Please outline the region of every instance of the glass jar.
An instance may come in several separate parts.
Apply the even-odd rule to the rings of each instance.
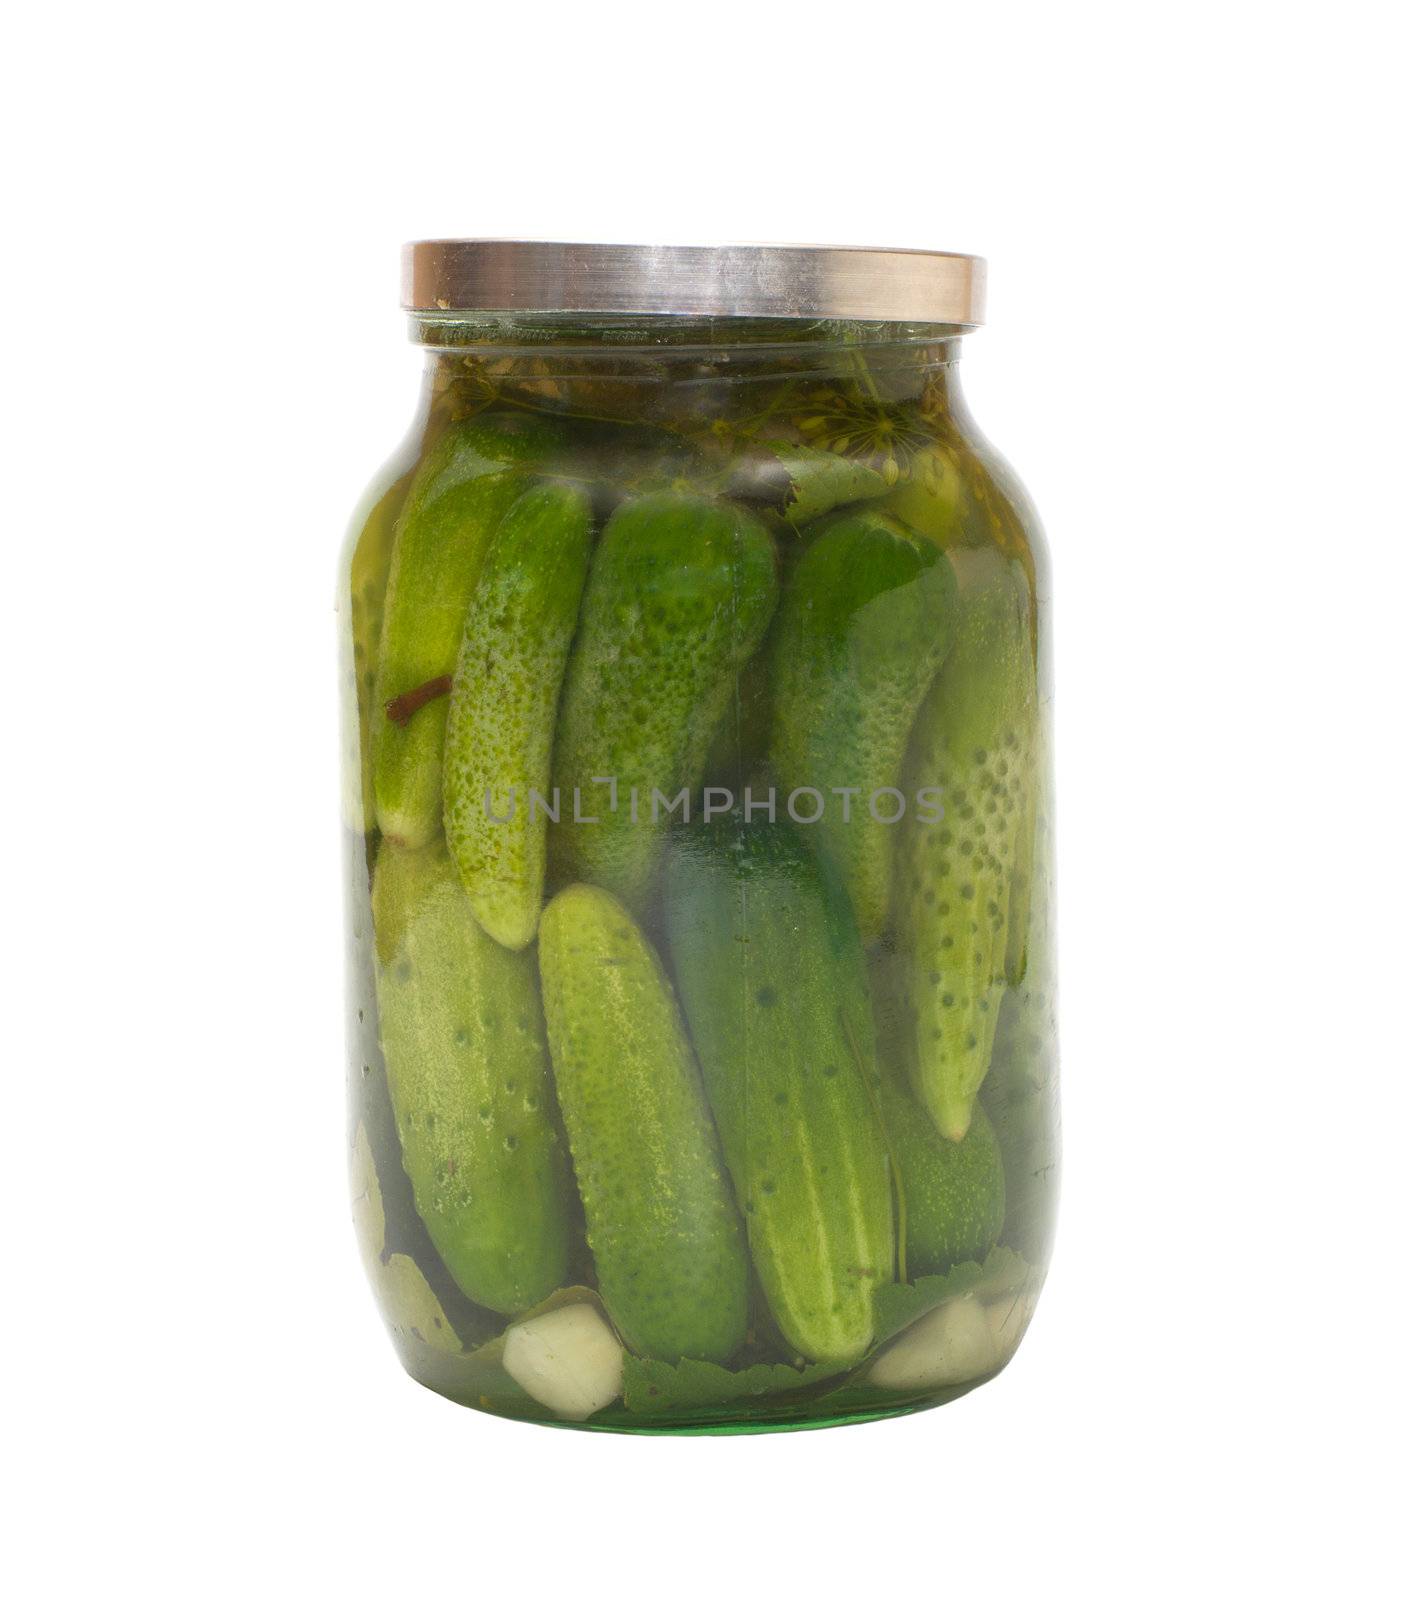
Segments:
[[[450,1399],[512,1418],[616,1431],[727,1432],[822,1426],[911,1412],[955,1398],[1001,1370],[1018,1346],[1043,1285],[1054,1221],[1057,1124],[1046,555],[1026,496],[967,416],[959,384],[959,343],[980,318],[982,263],[962,255],[785,248],[661,249],[444,241],[406,252],[406,307],[428,361],[416,425],[356,516],[341,576],[349,898],[351,1155],[356,1226],[379,1305],[407,1371]]]

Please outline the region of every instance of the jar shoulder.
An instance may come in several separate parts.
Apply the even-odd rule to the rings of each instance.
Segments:
[[[1023,479],[1003,452],[965,410],[954,414],[947,425],[948,436],[962,462],[967,487],[977,504],[984,534],[1010,552],[1028,560],[1039,576],[1044,576],[1050,554],[1040,515]]]

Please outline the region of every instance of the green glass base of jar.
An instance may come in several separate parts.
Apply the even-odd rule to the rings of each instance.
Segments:
[[[794,1432],[848,1426],[910,1415],[947,1405],[1000,1375],[1006,1363],[965,1383],[896,1395],[874,1390],[848,1373],[839,1391],[806,1392],[803,1396],[764,1396],[745,1407],[718,1406],[685,1408],[663,1416],[613,1409],[580,1419],[558,1418],[532,1400],[495,1363],[479,1361],[477,1353],[443,1351],[395,1338],[402,1366],[418,1384],[463,1407],[508,1420],[573,1431],[649,1436],[705,1436]]]
[[[582,1431],[631,1434],[643,1436],[699,1436],[764,1434],[809,1431],[850,1426],[901,1417],[940,1408],[991,1379],[985,1378],[971,1384],[957,1387],[949,1393],[914,1397],[899,1402],[866,1406],[827,1415],[758,1416],[682,1418],[657,1426],[602,1422],[592,1419],[585,1423],[553,1423],[548,1425]]]

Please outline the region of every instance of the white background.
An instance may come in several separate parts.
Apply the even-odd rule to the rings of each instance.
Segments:
[[[1417,256],[1414,224],[1415,56],[1404,7],[1367,3],[712,5],[157,5],[23,7],[3,49],[4,595],[4,1267],[10,1592],[20,1595],[514,1594],[1389,1595],[1414,1591],[1417,1167]],[[1056,552],[1067,1164],[1057,1261],[1035,1328],[1008,1375],[949,1410],[871,1428],[767,1438],[667,1441],[558,1434],[462,1413],[401,1374],[360,1275],[345,1204],[333,598],[336,549],[349,508],[412,414],[418,366],[394,301],[400,241],[445,233],[673,241],[777,238],[971,249],[991,258],[989,325],[968,347],[968,395],[1037,498]]]

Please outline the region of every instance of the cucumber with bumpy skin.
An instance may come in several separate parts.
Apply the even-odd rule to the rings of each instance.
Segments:
[[[554,1072],[603,1302],[624,1340],[637,1353],[670,1361],[683,1357],[723,1361],[744,1339],[748,1321],[749,1272],[744,1240],[676,1002],[656,955],[622,905],[609,892],[576,884],[559,893],[543,912],[538,949]]]
[[[750,825],[729,821],[701,831],[677,851],[667,873],[666,915],[673,965],[726,1157],[747,1226],[751,1254],[771,1312],[790,1346],[813,1362],[851,1362],[864,1353],[873,1334],[873,1290],[892,1277],[894,1235],[890,1168],[871,1093],[877,1072],[866,976],[852,909],[843,893],[823,884],[809,848],[788,825]]]
[[[377,822],[383,835],[413,848],[431,841],[440,827],[447,679],[453,671],[470,598],[495,527],[526,484],[526,469],[548,455],[559,437],[552,425],[535,418],[475,419],[451,426],[437,441],[416,472],[397,524],[382,625],[370,755]]]
[[[885,1126],[902,1185],[906,1265],[910,1279],[944,1271],[950,1266],[983,1255],[1001,1236],[1005,1210],[1005,1185],[1002,1155],[996,1133],[980,1107],[974,1112],[967,1133],[959,1143],[941,1137],[918,1101],[889,1075],[885,1074],[880,1093]]]
[[[778,595],[773,543],[763,524],[745,509],[674,491],[625,502],[609,520],[592,560],[564,691],[554,762],[554,783],[563,812],[550,840],[563,876],[601,884],[640,910],[657,862],[668,811],[678,792],[699,783],[714,735],[730,702],[738,672],[754,651],[770,621]]]
[[[446,838],[475,913],[485,930],[509,949],[522,949],[534,939],[542,906],[547,819],[533,797],[548,801],[555,716],[591,547],[591,513],[585,494],[572,487],[548,484],[529,488],[504,516],[493,537],[469,609],[453,679],[445,739],[444,808]]]
[[[532,957],[508,951],[482,931],[441,841],[414,852],[384,842],[377,859],[373,888],[380,1035],[403,1159],[420,1217],[459,1288],[472,1300],[506,1315],[537,1305],[563,1280],[570,1254],[566,1159],[558,1137]]]
[[[1020,981],[1009,985],[1000,1012],[991,1065],[979,1096],[1000,1137],[1006,1176],[1006,1213],[1003,1240],[1043,1267],[1049,1256],[1058,1182],[1060,1112],[1055,987],[1053,843],[1049,794],[1037,798],[1024,968]]]
[[[1007,978],[1009,902],[1034,785],[1035,667],[1025,580],[994,553],[966,553],[959,557],[960,596],[954,634],[944,667],[923,705],[914,737],[916,750],[908,765],[910,791],[935,794],[941,800],[941,821],[909,820],[899,831],[899,945],[913,1036],[908,1065],[913,1089],[942,1136],[961,1141],[969,1128],[975,1096],[985,1076]]]
[[[784,787],[816,790],[825,809],[814,830],[848,887],[863,936],[870,941],[882,933],[888,917],[897,800],[891,793],[885,803],[890,820],[878,820],[876,792],[895,790],[915,716],[947,652],[955,587],[952,567],[941,550],[894,519],[872,510],[834,517],[813,540],[789,579],[773,632],[774,704],[770,759]]]

